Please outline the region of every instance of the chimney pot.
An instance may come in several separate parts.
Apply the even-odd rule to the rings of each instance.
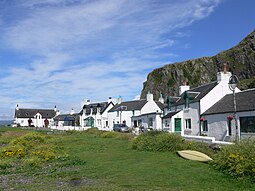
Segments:
[[[225,75],[227,72],[227,64],[224,64],[224,68],[223,71]]]

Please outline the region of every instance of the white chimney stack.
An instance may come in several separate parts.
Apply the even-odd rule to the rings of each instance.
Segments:
[[[90,105],[90,100],[89,99],[87,100],[86,101],[85,105]]]
[[[16,110],[19,110],[19,107],[17,103],[16,108]]]
[[[149,91],[147,94],[147,101],[153,101],[153,93],[152,95]]]
[[[163,105],[164,103],[164,99],[162,95],[162,93],[160,93],[159,103],[160,101]]]
[[[179,96],[186,91],[190,89],[190,86],[187,85],[187,81],[185,80],[184,79],[183,85],[179,87]]]
[[[118,99],[117,98],[117,103],[120,104],[122,103],[122,97],[120,95]]]
[[[73,107],[70,113],[72,115],[75,113]]]
[[[217,75],[217,82],[220,83],[218,82],[223,82],[223,81],[228,83],[230,76],[232,75],[230,71],[229,73],[227,70],[227,64],[224,64],[223,72],[218,72]]]
[[[110,96],[108,99],[108,103],[112,102],[112,98]]]
[[[57,112],[57,108],[55,104],[54,111]]]

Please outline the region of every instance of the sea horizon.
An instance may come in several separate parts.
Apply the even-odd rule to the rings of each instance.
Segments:
[[[0,125],[10,125],[14,123],[14,120],[0,120]]]

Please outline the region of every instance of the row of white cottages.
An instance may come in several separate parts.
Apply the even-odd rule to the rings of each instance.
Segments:
[[[237,128],[241,137],[254,135],[255,131],[255,89],[241,91],[236,87],[237,123],[237,127],[235,123],[234,116],[233,94],[228,84],[231,73],[226,71],[226,66],[223,72],[218,72],[217,77],[217,81],[213,82],[191,89],[185,84],[179,88],[179,97],[174,97],[168,96],[165,104],[162,95],[158,102],[153,99],[153,94],[147,93],[147,99],[123,102],[120,97],[115,105],[109,97],[108,102],[90,103],[89,99],[78,114],[73,111],[69,114],[60,114],[56,108],[47,110],[37,109],[22,109],[17,106],[15,110],[15,123],[22,126],[50,127],[48,128],[63,130],[83,130],[96,127],[100,130],[112,130],[114,123],[124,123],[130,127],[137,127],[142,126],[146,129],[163,130],[179,133],[182,135],[195,135],[193,136],[203,135],[213,137],[217,140],[227,141],[235,138]]]

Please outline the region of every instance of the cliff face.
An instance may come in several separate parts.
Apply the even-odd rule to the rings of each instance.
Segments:
[[[209,57],[204,57],[192,60],[166,65],[164,67],[156,69],[149,73],[147,77],[147,81],[143,85],[143,89],[141,93],[141,98],[145,98],[148,91],[154,94],[155,99],[158,99],[160,92],[162,92],[164,97],[168,95],[172,95],[177,96],[179,87],[185,79],[191,87],[196,87],[205,83],[211,82],[216,80],[216,76],[217,72],[222,71],[224,62],[228,65],[228,70],[239,77],[240,83],[238,87],[242,89],[255,88],[255,30],[244,39],[236,46],[228,50],[221,52],[215,56]]]

